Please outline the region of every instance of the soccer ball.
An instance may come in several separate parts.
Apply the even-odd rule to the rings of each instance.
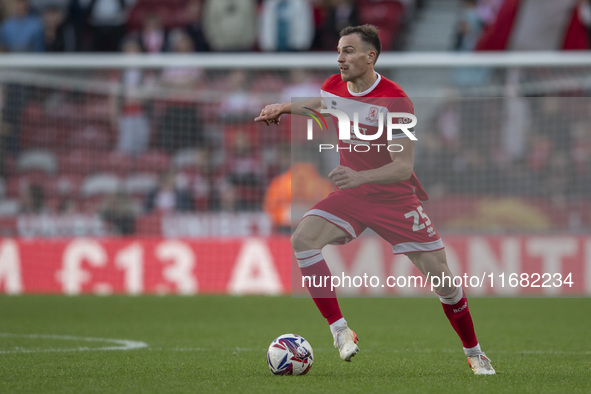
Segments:
[[[309,371],[313,363],[314,356],[311,345],[301,336],[294,334],[284,334],[273,340],[268,349],[267,356],[267,363],[272,373],[276,375],[304,375]]]

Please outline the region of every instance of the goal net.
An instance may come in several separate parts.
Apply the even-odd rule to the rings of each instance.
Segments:
[[[305,210],[333,189],[326,176],[338,162],[338,156],[319,157],[305,140],[291,131],[295,117],[284,117],[280,125],[266,125],[252,121],[266,104],[317,95],[324,79],[338,71],[333,53],[283,55],[239,54],[184,56],[52,56],[10,55],[0,58],[1,117],[0,176],[0,289],[6,292],[79,292],[282,293],[289,287],[289,267],[277,267],[276,260],[290,257],[288,235]],[[524,54],[406,54],[383,53],[377,65],[378,73],[399,83],[412,99],[418,120],[415,171],[431,198],[424,205],[440,234],[460,237],[477,235],[490,238],[494,257],[500,255],[494,236],[569,235],[577,245],[569,258],[576,259],[584,254],[582,235],[591,228],[591,102],[587,96],[591,85],[591,55],[584,54],[540,53]],[[300,173],[287,172],[299,163]]]

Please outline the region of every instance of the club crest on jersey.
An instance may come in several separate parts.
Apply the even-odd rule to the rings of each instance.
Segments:
[[[371,123],[376,123],[378,122],[379,108],[374,106],[371,106],[368,111],[368,115],[366,117],[366,121],[370,122]]]

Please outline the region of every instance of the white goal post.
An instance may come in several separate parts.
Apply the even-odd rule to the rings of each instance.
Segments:
[[[336,64],[336,54],[323,52],[315,53],[239,53],[180,55],[158,54],[132,56],[88,54],[66,54],[62,55],[42,54],[3,54],[0,58],[0,69],[96,69],[129,67],[140,68],[159,68],[172,66],[183,67],[198,67],[212,69],[230,69],[239,67],[245,69],[269,69],[316,68],[330,68]],[[504,52],[473,52],[469,53],[447,52],[421,52],[413,53],[383,52],[379,58],[379,67],[396,69],[403,68],[489,67],[591,67],[591,52],[561,52],[553,51],[531,52]]]

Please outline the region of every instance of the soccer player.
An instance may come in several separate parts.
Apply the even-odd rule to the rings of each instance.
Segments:
[[[422,273],[429,277],[453,277],[447,264],[443,242],[427,216],[419,200],[425,200],[427,196],[413,171],[414,155],[414,142],[403,132],[391,136],[402,149],[391,149],[399,152],[373,148],[366,152],[357,151],[350,146],[369,142],[356,139],[339,141],[340,164],[328,175],[338,189],[306,213],[293,234],[291,241],[302,275],[308,277],[327,277],[331,275],[320,249],[329,244],[348,242],[355,238],[366,228],[370,228],[392,245],[394,253],[405,254]],[[255,120],[267,124],[278,124],[283,114],[305,114],[305,108],[313,104],[317,110],[336,106],[346,112],[352,121],[354,112],[358,112],[360,127],[377,129],[377,117],[363,107],[373,100],[397,102],[393,112],[413,113],[412,104],[400,86],[377,73],[374,68],[381,49],[377,29],[370,24],[342,29],[337,49],[340,73],[329,77],[321,87],[321,97],[301,104],[281,103],[266,105]],[[461,341],[471,369],[478,375],[496,374],[489,360],[481,349],[476,337],[466,297],[462,288],[445,281],[434,289],[441,301],[445,314]],[[356,333],[349,328],[341,312],[335,292],[327,287],[315,287],[308,284],[308,289],[321,314],[326,318],[341,358],[347,362],[359,351]],[[373,143],[388,143],[385,133]]]

